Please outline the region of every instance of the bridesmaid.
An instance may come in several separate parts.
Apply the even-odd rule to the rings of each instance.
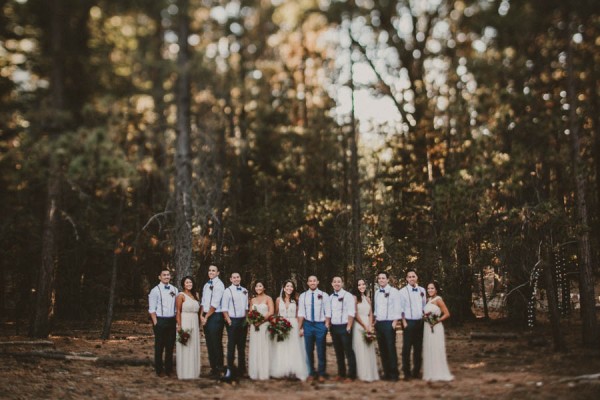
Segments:
[[[292,327],[287,338],[283,342],[272,341],[270,373],[273,378],[295,378],[303,381],[307,379],[308,375],[308,371],[306,359],[306,352],[303,339],[300,335],[297,314],[298,294],[294,283],[290,280],[286,280],[283,284],[280,297],[275,300],[275,311],[276,315],[286,318],[290,323]]]
[[[360,278],[356,283],[354,290],[356,302],[356,314],[353,327],[353,347],[356,359],[357,367],[357,379],[369,382],[379,380],[379,378],[375,348],[375,342],[368,344],[365,342],[363,334],[366,330],[374,333],[373,313],[370,299],[368,295],[366,281]]]
[[[429,300],[424,308],[424,314],[430,313],[438,317],[437,321],[433,323],[426,322],[424,325],[423,340],[423,380],[428,381],[450,381],[454,379],[453,375],[450,373],[446,358],[445,337],[444,327],[442,321],[447,320],[450,316],[449,311],[442,298],[438,295],[440,291],[440,287],[438,281],[433,281],[427,284],[426,288]]]
[[[264,316],[264,321],[256,325],[259,329],[255,329],[255,326],[250,326],[249,333],[248,374],[251,379],[258,380],[267,380],[270,376],[270,341],[267,329],[268,323],[268,318],[274,314],[274,304],[272,298],[265,293],[265,286],[263,281],[259,280],[254,283],[253,291],[255,296],[250,300],[250,310],[256,310]]]
[[[200,377],[200,306],[196,291],[195,284],[191,276],[185,276],[181,282],[182,292],[179,293],[176,300],[176,316],[177,332],[181,329],[189,331],[190,337],[185,345],[177,341],[176,346],[176,368],[178,379],[195,379]]]

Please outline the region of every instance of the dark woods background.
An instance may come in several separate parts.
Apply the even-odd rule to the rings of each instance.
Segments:
[[[407,268],[417,268],[422,284],[434,277],[442,283],[455,323],[474,317],[475,307],[485,316],[505,315],[524,327],[538,308],[547,309],[550,294],[563,316],[569,315],[574,295],[582,316],[584,343],[596,341],[594,276],[598,259],[600,167],[600,14],[595,1],[507,0],[358,1],[214,0],[0,0],[0,151],[1,267],[5,285],[0,285],[1,318],[36,337],[49,334],[53,319],[105,320],[104,335],[108,335],[114,307],[135,307],[144,313],[146,294],[165,265],[179,278],[190,273],[203,283],[209,264],[220,265],[225,283],[230,272],[239,270],[247,287],[255,277],[265,278],[270,294],[277,295],[282,281],[290,277],[303,289],[308,275],[316,274],[326,290],[334,274],[341,274],[349,288],[358,276],[373,282],[377,270],[388,270],[399,285]],[[385,123],[359,121],[362,109],[336,107],[336,100],[367,92],[397,108]]]

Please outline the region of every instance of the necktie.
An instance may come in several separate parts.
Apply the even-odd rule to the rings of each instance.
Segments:
[[[315,295],[314,297],[315,293],[313,292],[312,291],[311,308],[311,319],[314,323],[315,319],[315,307],[314,303]]]
[[[414,292],[417,292],[419,290],[416,288],[412,288],[413,293]]]
[[[164,287],[167,291],[168,289],[169,291],[170,287],[169,285],[165,285]]]

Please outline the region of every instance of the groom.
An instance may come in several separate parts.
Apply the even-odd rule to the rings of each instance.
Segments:
[[[422,361],[423,327],[423,310],[426,303],[426,296],[425,289],[417,285],[418,278],[415,269],[408,269],[406,276],[407,285],[400,290],[400,303],[402,319],[402,325],[404,329],[403,337],[402,358],[402,367],[405,381],[413,378],[420,378],[420,373]],[[411,372],[410,354],[412,348],[413,354],[413,367]]]
[[[149,313],[152,321],[155,338],[155,371],[160,377],[169,376],[173,373],[173,352],[175,344],[176,334],[176,320],[175,316],[176,310],[175,306],[178,290],[174,285],[170,285],[171,276],[169,269],[163,268],[160,273],[159,277],[160,283],[151,290],[148,297],[149,301]],[[164,351],[165,357],[163,362],[163,353]]]
[[[223,314],[227,328],[228,343],[227,344],[227,364],[228,370],[223,380],[234,380],[242,376],[246,370],[245,362],[246,344],[247,329],[246,324],[246,317],[248,309],[248,291],[240,285],[241,281],[241,275],[237,272],[233,272],[230,277],[231,286],[226,289],[223,296],[222,303]],[[235,354],[236,348],[238,358],[237,369],[235,366]]]
[[[223,350],[222,341],[224,326],[224,321],[221,307],[221,303],[225,288],[223,283],[219,278],[219,270],[217,266],[211,265],[208,270],[208,275],[209,279],[203,288],[200,311],[202,324],[204,328],[204,331],[212,377],[219,378],[223,367]]]
[[[316,376],[321,384],[325,381],[326,365],[326,336],[330,321],[327,316],[331,315],[330,304],[327,294],[318,289],[318,280],[316,276],[310,275],[307,282],[309,289],[300,295],[298,303],[298,317],[300,336],[304,336],[306,350],[309,375],[306,381],[312,381]],[[318,362],[318,372],[315,372],[314,365],[314,351],[316,343]]]

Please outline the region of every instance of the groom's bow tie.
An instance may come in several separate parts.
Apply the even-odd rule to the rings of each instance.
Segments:
[[[413,293],[414,292],[417,292],[418,290],[418,288],[412,288]]]

